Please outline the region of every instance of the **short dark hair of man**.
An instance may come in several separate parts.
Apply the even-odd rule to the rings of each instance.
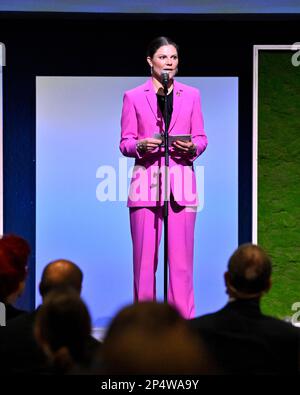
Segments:
[[[247,296],[258,296],[269,289],[270,285],[270,279],[272,271],[272,264],[271,260],[262,248],[256,245],[250,244],[243,244],[232,255],[229,260],[228,267],[228,271],[226,274],[228,288],[232,291]]]
[[[68,260],[61,259],[49,263],[44,269],[43,271],[39,288],[40,289],[40,293],[43,298],[51,291],[57,289],[64,289],[71,288],[80,294],[81,292],[83,278],[83,274],[80,268],[74,263]]]

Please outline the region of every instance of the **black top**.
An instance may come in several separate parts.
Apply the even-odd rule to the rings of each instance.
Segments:
[[[173,110],[173,89],[167,96],[167,116],[168,122],[166,122],[165,117],[165,97],[161,95],[157,94],[157,98],[158,104],[160,109],[166,125],[168,129],[170,122]]]

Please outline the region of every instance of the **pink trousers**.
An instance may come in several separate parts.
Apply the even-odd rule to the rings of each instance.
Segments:
[[[179,206],[174,200],[169,203],[169,212],[168,223],[169,227],[168,234],[169,277],[168,296],[168,303],[175,306],[184,318],[193,318],[195,313],[193,281],[194,230],[196,217],[196,208],[185,207]],[[142,207],[140,208],[130,208],[130,217],[131,233],[133,244],[134,290],[134,297],[135,301],[156,300],[156,273],[158,261],[158,250],[162,232],[163,214],[163,207]]]

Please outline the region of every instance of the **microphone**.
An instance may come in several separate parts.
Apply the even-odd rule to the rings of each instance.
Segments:
[[[161,79],[164,89],[165,92],[167,92],[168,88],[169,77],[169,73],[165,71],[164,70],[161,74]]]
[[[164,86],[168,84],[169,78],[169,73],[165,71],[164,71],[161,73],[161,77],[162,83]]]

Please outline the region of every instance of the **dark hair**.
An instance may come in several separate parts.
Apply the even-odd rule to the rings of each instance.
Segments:
[[[40,340],[46,343],[52,351],[54,353],[65,347],[68,349],[70,355],[75,362],[83,362],[86,356],[87,350],[87,344],[91,331],[91,321],[88,309],[75,290],[69,289],[69,290],[49,292],[44,302],[38,310],[36,319],[36,323],[39,333]]]
[[[152,302],[138,302],[123,308],[113,319],[106,333],[106,338],[111,337],[128,327],[137,326],[145,328],[151,332],[161,331],[169,327],[173,327],[178,323],[184,322],[184,320],[176,309],[167,304]]]
[[[5,301],[5,299],[17,290],[19,286],[19,284],[25,280],[27,273],[27,266],[30,253],[30,247],[26,240],[18,236],[10,234],[12,235],[4,235],[0,240],[0,300]]]
[[[177,44],[171,39],[167,37],[163,36],[161,36],[152,40],[148,46],[147,51],[147,56],[151,57],[149,58],[153,58],[153,57],[156,52],[161,46],[168,45],[172,45],[176,48],[177,52],[179,52],[179,48]]]
[[[239,247],[230,258],[228,265],[228,270],[230,285],[232,285],[237,291],[251,295],[259,293],[267,289],[272,270],[272,262],[268,256],[261,247],[251,244],[244,244]]]
[[[102,354],[105,372],[107,374],[197,374],[206,371],[209,364],[209,357],[200,338],[194,333],[187,323],[174,308],[166,304],[151,302],[142,302],[126,307],[117,314],[110,324],[103,343]]]

